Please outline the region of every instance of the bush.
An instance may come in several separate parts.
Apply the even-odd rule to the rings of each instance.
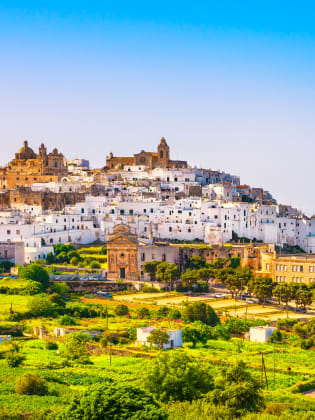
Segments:
[[[136,388],[130,385],[108,384],[94,384],[79,398],[75,396],[68,407],[58,416],[59,420],[85,419],[102,420],[106,419],[119,420],[136,419],[143,420],[147,419],[156,420],[166,420],[167,416],[164,411],[151,395],[141,389]]]
[[[49,285],[49,275],[47,270],[43,267],[39,265],[35,264],[31,264],[29,265],[24,267],[24,266],[19,267],[19,276],[24,279],[35,281],[41,283],[45,291]]]
[[[50,341],[46,341],[45,344],[45,348],[48,350],[57,350],[58,348],[58,344],[56,342]]]
[[[151,286],[149,286],[145,285],[145,287],[144,285],[141,291],[144,293],[153,293],[160,292],[160,290]]]
[[[201,321],[208,325],[214,326],[221,322],[220,321],[219,318],[211,306],[206,304],[202,302],[196,302],[185,306],[182,315],[183,319],[190,322],[197,321]]]
[[[39,295],[34,297],[33,297],[28,306],[29,312],[31,316],[36,317],[44,316],[45,317],[53,316],[56,310],[57,309],[55,304],[51,303],[47,297],[45,296]]]
[[[90,266],[92,269],[100,269],[101,267],[100,263],[96,261],[91,261]]]
[[[17,395],[38,395],[42,396],[48,394],[48,390],[47,385],[45,380],[41,378],[36,374],[29,373],[25,373],[22,378],[18,379],[16,383],[16,386],[15,391]]]
[[[129,314],[129,311],[128,306],[124,305],[125,304],[121,304],[117,306],[116,307],[114,311],[117,316],[123,316]]]
[[[71,265],[76,266],[78,265],[80,260],[79,259],[79,258],[75,256],[71,258],[70,263]]]
[[[148,309],[145,307],[141,307],[136,309],[137,316],[141,318],[150,318],[150,313],[149,309]]]
[[[170,352],[163,352],[155,359],[150,363],[145,380],[145,385],[149,392],[153,394],[158,400],[165,402],[172,400],[179,401],[192,400],[200,397],[208,392],[212,389],[213,383],[212,377],[207,369],[196,361],[191,359],[183,350],[174,350]]]
[[[60,319],[60,325],[65,326],[71,326],[76,325],[76,321],[75,318],[74,318],[69,315],[65,314]]]
[[[168,316],[170,318],[174,320],[179,319],[180,319],[182,315],[180,311],[178,309],[172,308],[173,309],[169,309]]]
[[[9,352],[11,353],[7,354],[6,359],[8,366],[12,368],[18,367],[24,362],[25,358],[24,356],[16,352]]]
[[[36,281],[29,280],[24,289],[24,293],[28,295],[34,295],[42,293],[44,290],[44,288],[42,284]]]

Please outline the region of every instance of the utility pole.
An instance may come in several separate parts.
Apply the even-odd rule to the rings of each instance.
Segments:
[[[263,374],[265,377],[266,388],[268,391],[268,383],[266,369],[265,365],[263,352],[261,352],[262,358],[262,380],[263,378]]]
[[[273,349],[273,373],[274,379],[273,377],[274,381],[274,389],[275,387],[275,343],[272,344],[274,344]]]

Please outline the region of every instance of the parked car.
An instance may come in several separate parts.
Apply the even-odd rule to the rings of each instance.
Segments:
[[[258,303],[256,300],[252,299],[247,299],[246,301],[247,303],[251,303],[255,304]]]
[[[112,298],[112,294],[108,292],[100,291],[99,291],[95,294],[97,294],[97,296],[103,297],[111,299]]]
[[[221,293],[215,293],[214,297],[217,298],[223,298],[223,299],[227,296]]]

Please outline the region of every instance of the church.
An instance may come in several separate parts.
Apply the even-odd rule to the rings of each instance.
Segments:
[[[23,147],[15,154],[15,158],[5,167],[0,168],[0,188],[5,189],[10,189],[19,186],[28,186],[37,182],[56,182],[68,174],[66,161],[63,155],[55,148],[51,153],[48,153],[46,148],[43,143],[39,148],[39,153],[37,154],[30,148],[27,141],[24,141]]]
[[[143,166],[148,169],[163,168],[169,168],[173,169],[178,168],[187,168],[187,161],[177,161],[170,160],[170,149],[164,137],[163,136],[157,148],[157,152],[147,152],[143,150],[140,152],[129,157],[117,157],[110,153],[106,160],[106,167],[111,170],[117,170],[124,169],[125,166]]]

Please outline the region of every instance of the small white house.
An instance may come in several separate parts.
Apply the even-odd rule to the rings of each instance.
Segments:
[[[267,343],[270,337],[276,329],[275,327],[263,326],[256,326],[250,328],[249,335],[250,341],[260,343]]]
[[[6,341],[11,341],[12,337],[11,335],[0,335],[0,344],[4,343]]]
[[[167,330],[166,332],[168,333],[169,337],[169,341],[168,343],[163,345],[163,348],[166,349],[171,348],[182,347],[183,345],[182,330]],[[156,329],[156,327],[151,326],[153,327],[147,327],[137,328],[137,344],[140,345],[148,345],[148,339],[152,331]]]

